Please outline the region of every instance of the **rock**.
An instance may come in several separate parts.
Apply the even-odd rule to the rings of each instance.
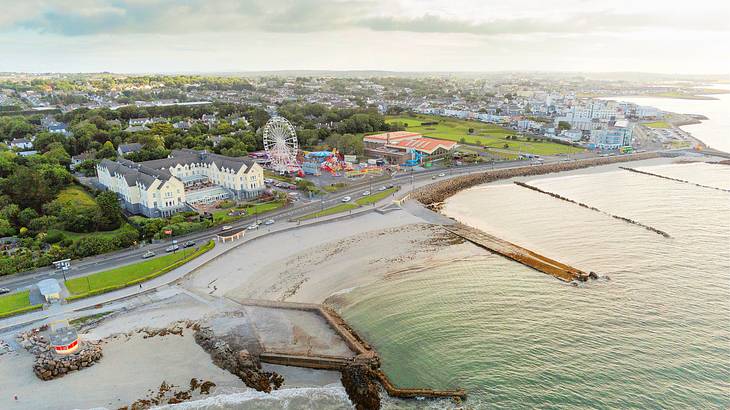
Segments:
[[[380,409],[381,406],[379,390],[376,378],[371,369],[364,365],[352,363],[346,366],[342,371],[341,381],[351,401],[357,410],[363,410]]]

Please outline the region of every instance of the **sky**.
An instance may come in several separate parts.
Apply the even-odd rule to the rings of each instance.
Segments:
[[[676,74],[730,74],[730,0],[508,0],[62,0],[0,0],[0,72],[85,72],[152,73],[232,72],[285,70],[486,71],[648,72]]]

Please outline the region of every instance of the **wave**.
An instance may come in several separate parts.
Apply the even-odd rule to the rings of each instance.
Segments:
[[[178,404],[155,407],[159,409],[172,409],[176,410],[187,409],[203,409],[207,410],[222,409],[293,409],[306,408],[329,409],[351,409],[352,405],[343,386],[336,384],[332,384],[321,387],[307,387],[276,390],[271,393],[260,392],[252,389],[244,392],[228,394],[223,394]]]

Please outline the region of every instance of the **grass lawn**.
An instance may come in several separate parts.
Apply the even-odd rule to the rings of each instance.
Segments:
[[[25,291],[14,293],[8,294],[0,297],[0,315],[5,312],[9,312],[29,306],[30,306],[30,301],[29,297],[30,291],[26,289]]]
[[[348,203],[343,203],[332,207],[324,209],[324,210],[300,217],[297,219],[301,221],[303,220],[307,220],[319,217],[326,216],[338,213],[347,211],[358,208],[358,204]]]
[[[81,233],[73,232],[65,230],[61,230],[65,237],[74,241],[76,241],[82,238],[92,236],[109,237],[113,237],[120,233],[124,230],[129,229],[134,229],[132,226],[125,222],[118,229],[110,231],[99,231],[95,232]]]
[[[421,133],[426,136],[460,142],[463,138],[465,143],[480,146],[505,149],[504,144],[508,144],[507,150],[542,155],[552,155],[562,153],[575,153],[584,151],[583,149],[547,141],[539,142],[527,141],[525,137],[519,137],[519,141],[507,140],[505,137],[519,134],[515,131],[500,126],[476,121],[455,119],[451,118],[427,115],[416,115],[415,117],[405,116],[386,116],[386,123],[399,122],[408,124],[406,131]],[[422,126],[421,122],[438,122],[438,124]],[[469,134],[470,127],[475,131]]]
[[[671,126],[668,122],[662,121],[653,121],[655,122],[642,123],[642,125],[651,128],[671,128]]]
[[[113,291],[115,287],[123,287],[133,281],[150,276],[188,257],[193,256],[195,252],[194,248],[181,249],[176,252],[156,257],[137,263],[89,275],[84,277],[74,278],[66,281],[66,287],[72,296],[109,288]],[[201,251],[208,245],[201,246]]]
[[[237,220],[246,216],[257,215],[272,211],[282,207],[285,203],[282,201],[270,201],[272,202],[261,203],[250,206],[236,207],[218,210],[212,212],[214,224],[221,224]],[[229,216],[228,213],[235,210],[242,210],[240,209],[246,210],[246,214],[239,216]]]
[[[338,182],[340,183],[335,183],[330,185],[322,186],[320,188],[325,191],[331,193],[333,193],[347,186],[345,183]]]
[[[367,196],[359,198],[355,202],[359,205],[363,206],[364,205],[369,205],[377,202],[389,196],[398,190],[398,189],[394,187],[381,192],[377,192]]]
[[[76,206],[83,207],[89,207],[97,205],[94,199],[83,187],[78,185],[72,185],[65,188],[59,192],[56,199],[61,202],[70,202]]]

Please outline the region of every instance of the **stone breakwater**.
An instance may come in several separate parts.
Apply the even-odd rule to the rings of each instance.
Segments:
[[[669,234],[661,230],[644,224],[634,220],[609,213],[592,206],[582,203],[573,200],[555,193],[543,190],[534,186],[518,181],[514,181],[515,184],[522,187],[550,196],[560,200],[575,204],[584,208],[592,210],[622,221],[638,226],[658,234],[666,238],[672,238]]]
[[[46,381],[62,377],[68,373],[80,370],[84,368],[92,366],[101,359],[103,355],[100,342],[84,341],[76,352],[65,356],[61,356],[54,353],[47,338],[35,331],[21,333],[18,337],[18,342],[22,346],[36,357],[33,367],[34,374],[40,379]]]
[[[521,167],[508,169],[494,170],[454,177],[423,187],[412,192],[410,197],[425,205],[433,207],[462,190],[485,183],[517,177],[539,175],[554,173],[624,162],[657,158],[661,154],[654,152],[596,158],[566,162]]]
[[[726,192],[730,192],[730,190],[721,188],[694,183],[689,181],[665,176],[648,172],[626,167],[620,167],[621,169],[632,172],[646,175],[664,179],[688,184],[693,185],[704,188],[718,190]]]

